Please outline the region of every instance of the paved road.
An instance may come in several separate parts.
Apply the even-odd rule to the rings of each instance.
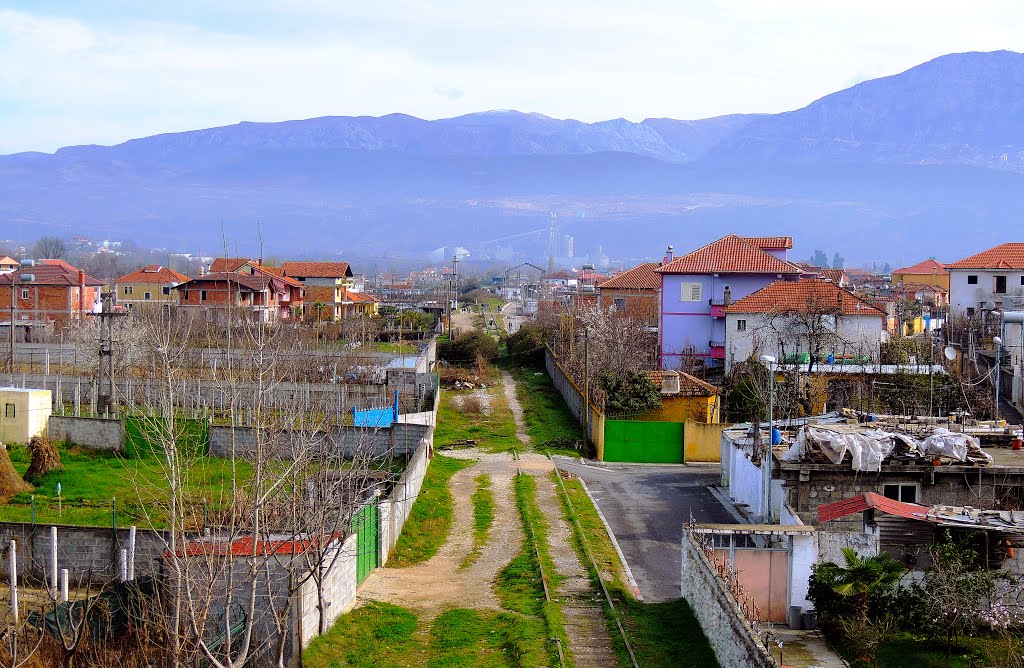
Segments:
[[[680,466],[634,465],[584,462],[556,456],[558,466],[571,472],[585,481],[610,526],[635,578],[641,594],[646,601],[663,601],[679,598],[682,526],[692,514],[697,522],[732,523],[736,521],[707,488],[720,480],[718,465]]]

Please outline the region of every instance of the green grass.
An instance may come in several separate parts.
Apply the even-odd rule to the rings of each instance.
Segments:
[[[436,455],[430,462],[418,497],[387,564],[393,567],[403,567],[423,562],[434,556],[447,539],[452,524],[453,502],[449,487],[449,481],[454,474],[471,465],[472,461]]]
[[[490,408],[488,412],[481,411],[477,413],[462,410],[456,404],[456,396],[468,397],[470,392],[443,392],[439,410],[438,422],[435,432],[435,442],[439,448],[466,440],[474,440],[479,448],[488,452],[506,452],[521,446],[516,435],[514,418],[506,400],[500,384],[496,383],[487,387],[490,398]]]
[[[541,621],[510,613],[499,613],[458,608],[446,611],[437,617],[429,629],[409,610],[385,603],[372,602],[342,616],[327,633],[314,639],[302,656],[306,668],[405,668],[409,667],[446,668],[518,668],[547,665],[549,660],[546,651],[543,625]]]
[[[715,655],[689,605],[684,599],[663,603],[648,604],[637,600],[628,590],[621,561],[593,504],[578,480],[565,480],[565,494],[558,488],[564,514],[573,529],[573,542],[581,561],[587,568],[596,588],[598,576],[603,580],[615,605],[626,634],[640,666],[670,666],[684,668],[713,667],[718,665]],[[632,664],[610,609],[606,607],[610,631],[621,668],[629,668]],[[573,518],[578,519],[600,573],[596,572],[583,550],[583,537]]]
[[[509,370],[516,382],[516,392],[524,411],[524,422],[535,450],[542,452],[548,450],[552,453],[578,457],[580,453],[566,446],[570,443],[583,441],[583,430],[571,413],[545,371],[523,367],[513,367]]]
[[[375,342],[370,346],[374,352],[401,354],[409,354],[417,352],[418,348],[415,344],[390,342]]]
[[[880,668],[951,668],[972,668],[976,666],[993,666],[1006,665],[1007,651],[1006,641],[997,637],[963,637],[958,642],[958,646],[951,652],[949,664],[946,661],[944,643],[940,641],[907,637],[891,641],[882,645],[877,652],[876,659]],[[846,658],[851,661],[851,665],[857,665],[850,656]]]
[[[460,567],[465,568],[469,567],[478,559],[487,540],[494,518],[494,502],[490,475],[482,474],[473,479],[478,487],[471,498],[473,506],[474,522],[474,533],[473,548],[463,561]]]
[[[110,526],[112,522],[111,500],[115,499],[118,526],[136,525],[159,528],[165,525],[166,517],[161,511],[166,494],[167,485],[161,460],[154,456],[126,456],[119,453],[71,448],[59,443],[58,448],[63,466],[62,470],[49,473],[34,481],[35,491],[16,495],[6,504],[0,506],[0,521],[30,522],[32,518],[32,497],[35,497],[35,521],[41,523],[57,523],[87,526]],[[198,501],[205,497],[212,508],[225,501],[230,487],[232,467],[230,460],[221,458],[197,457],[187,476],[187,496]],[[30,456],[24,446],[12,446],[10,456],[16,470],[23,475],[29,466]],[[252,479],[252,468],[248,463],[238,462],[236,468],[240,482],[246,483]],[[57,483],[61,485],[61,502],[59,511],[57,492]],[[201,521],[201,508],[195,508],[197,520]]]

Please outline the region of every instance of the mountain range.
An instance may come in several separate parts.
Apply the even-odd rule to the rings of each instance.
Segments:
[[[542,258],[551,214],[556,213],[560,235],[573,235],[576,249],[618,257],[658,256],[666,244],[689,249],[725,233],[793,235],[801,258],[816,248],[841,251],[846,257],[904,262],[935,255],[947,260],[1007,239],[1024,199],[1024,53],[1000,52],[946,55],[893,76],[867,81],[819,99],[799,110],[776,114],[739,114],[699,120],[649,119],[636,123],[621,119],[590,123],[511,111],[493,111],[434,121],[398,114],[381,117],[330,117],[275,123],[249,123],[141,138],[113,146],[73,146],[55,152],[0,155],[0,225],[27,239],[46,232],[131,239],[149,245],[212,253],[223,245],[221,228],[231,247],[255,253],[257,220],[266,245],[287,254],[330,255],[335,253],[420,255],[439,246],[466,246],[477,256]]]

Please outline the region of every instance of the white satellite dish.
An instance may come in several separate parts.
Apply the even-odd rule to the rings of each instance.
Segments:
[[[945,346],[943,353],[946,359],[953,362],[956,358],[956,351],[954,347],[950,346]]]

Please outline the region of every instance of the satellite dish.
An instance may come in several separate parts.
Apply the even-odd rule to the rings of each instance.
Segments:
[[[954,361],[956,357],[956,351],[954,347],[950,346],[945,346],[943,353],[946,359],[950,361]]]
[[[986,302],[985,306],[986,310],[990,311],[994,310],[996,305],[992,300]]]

